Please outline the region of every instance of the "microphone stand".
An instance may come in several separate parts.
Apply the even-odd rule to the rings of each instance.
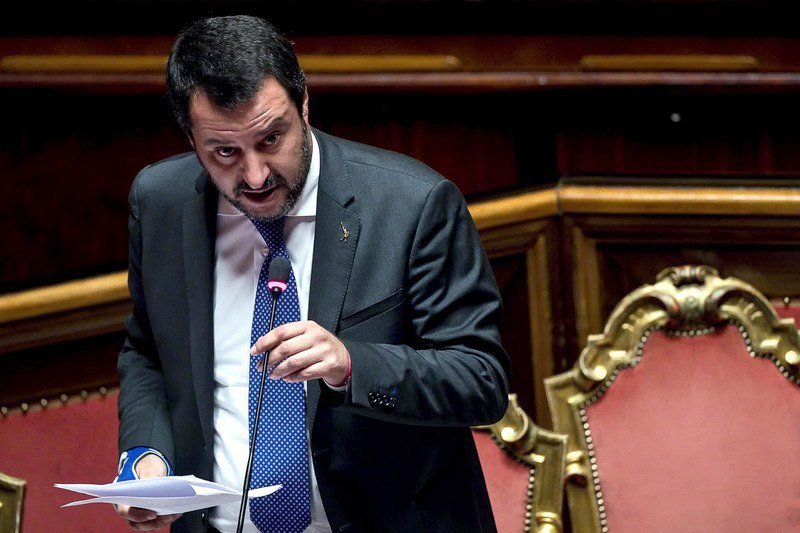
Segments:
[[[242,492],[242,496],[236,532],[242,533],[243,526],[247,507],[248,495],[252,472],[255,448],[257,440],[263,397],[265,387],[267,371],[267,364],[269,352],[264,354],[262,373],[260,383],[254,425],[246,469]],[[272,303],[269,324],[267,331],[271,331],[273,329],[278,298],[282,294],[282,290],[278,288],[274,288],[270,291],[272,296]]]

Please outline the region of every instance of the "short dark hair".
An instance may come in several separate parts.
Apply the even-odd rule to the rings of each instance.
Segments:
[[[190,101],[199,89],[206,94],[214,105],[226,109],[234,109],[251,100],[261,87],[264,80],[273,76],[287,92],[302,116],[306,80],[290,41],[266,20],[252,16],[227,16],[207,18],[194,22],[179,34],[172,48],[167,67],[168,101],[177,121],[187,133],[191,127],[189,112]]]

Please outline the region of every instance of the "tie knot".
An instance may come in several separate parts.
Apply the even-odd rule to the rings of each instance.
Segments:
[[[270,250],[270,256],[283,255],[285,256],[285,252],[280,253],[281,249],[285,249],[284,234],[284,227],[285,217],[270,221],[264,221],[256,219],[251,219],[252,222],[262,236]]]

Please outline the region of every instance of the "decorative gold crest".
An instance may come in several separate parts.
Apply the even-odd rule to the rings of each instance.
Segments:
[[[345,227],[343,222],[340,222],[340,227],[342,234],[340,240],[346,242],[350,235],[350,231]]]

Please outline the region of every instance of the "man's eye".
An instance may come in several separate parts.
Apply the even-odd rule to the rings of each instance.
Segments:
[[[229,157],[233,155],[235,151],[235,149],[231,147],[223,147],[216,150],[217,154],[223,157]]]
[[[267,135],[264,141],[265,144],[269,146],[273,145],[277,142],[279,138],[279,134],[273,134]]]

